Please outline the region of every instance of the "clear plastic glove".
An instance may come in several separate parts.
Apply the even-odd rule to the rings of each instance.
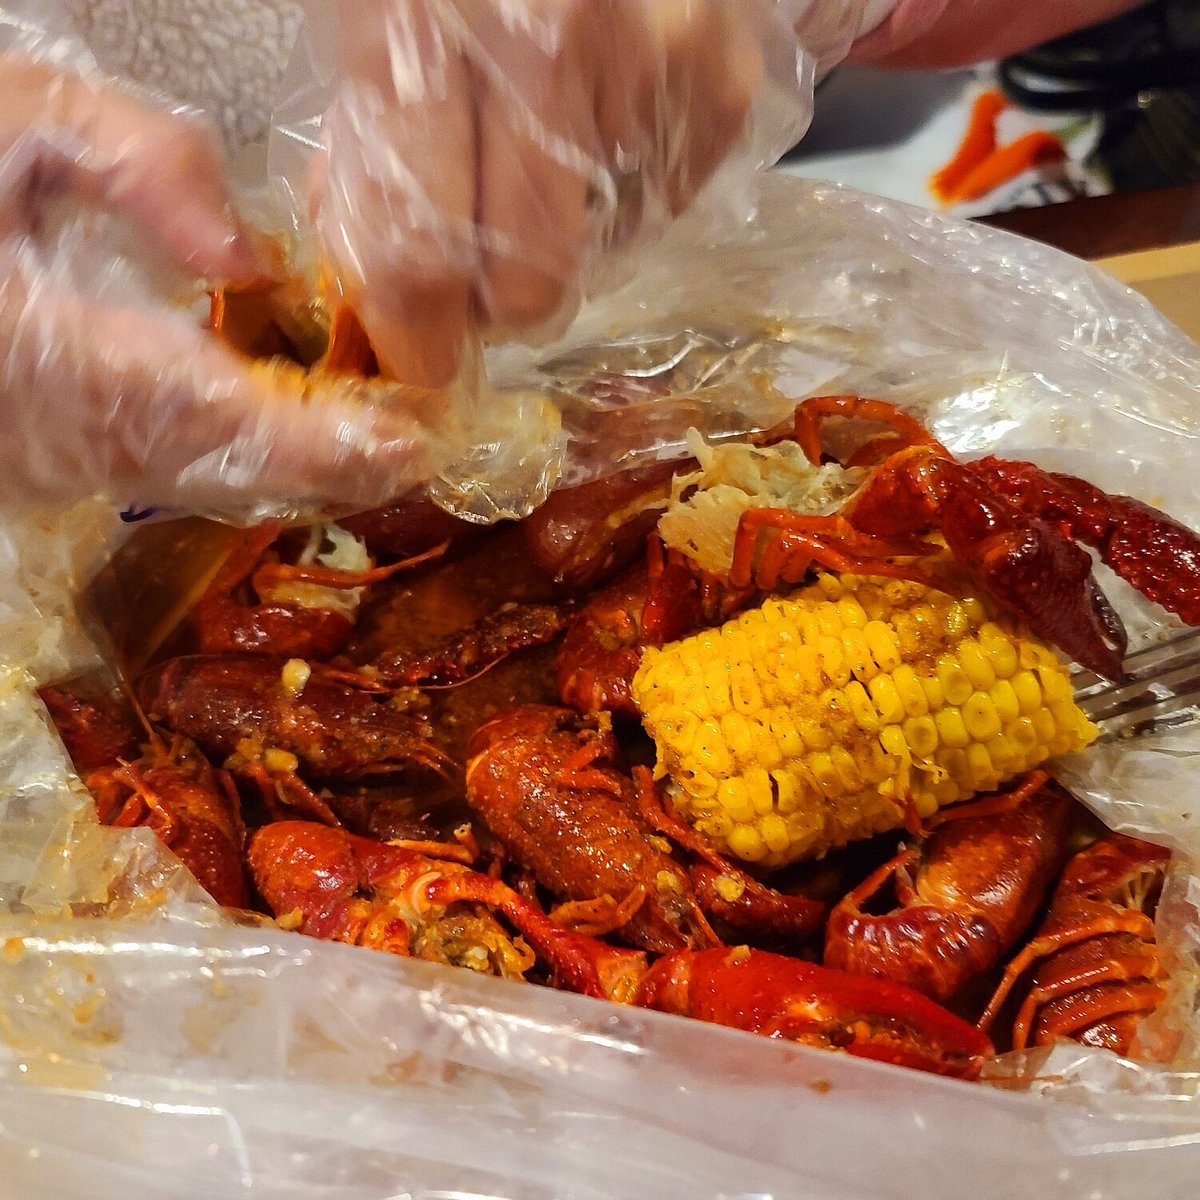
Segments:
[[[182,117],[144,107],[124,95],[23,57],[0,57],[0,414],[5,432],[0,459],[0,503],[67,501],[103,492],[119,503],[132,500],[248,515],[341,502],[364,504],[387,499],[428,473],[415,421],[382,405],[368,408],[347,395],[302,400],[300,381],[252,367],[203,331],[192,315],[157,301],[129,264],[94,246],[114,215],[131,228],[140,252],[206,279],[242,283],[261,276],[265,266],[252,238],[231,213],[217,150],[201,127]]]
[[[771,162],[800,136],[806,117],[813,62],[798,47],[795,12],[811,5],[752,0],[340,0],[340,68],[334,100],[323,124],[327,154],[315,173],[314,214],[327,250],[389,373],[419,383],[440,384],[453,374],[464,336],[473,326],[492,339],[525,332],[569,313],[607,251],[629,245],[637,234],[654,234],[687,205],[736,145],[753,165]]]
[[[884,66],[937,69],[1001,58],[1077,30],[1109,19],[1138,6],[1142,0],[942,0],[893,0],[891,13],[874,30],[854,46],[849,61],[877,63]]]

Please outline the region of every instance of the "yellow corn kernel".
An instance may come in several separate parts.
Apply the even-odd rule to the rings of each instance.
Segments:
[[[904,735],[914,757],[929,758],[934,754],[939,743],[939,737],[936,723],[926,714],[925,716],[910,718],[903,723]]]
[[[897,689],[893,678],[887,675],[878,675],[868,685],[868,690],[878,712],[880,721],[886,724],[896,724],[903,720],[905,713],[905,707]]]
[[[867,640],[861,628],[852,627],[843,631],[841,639],[846,656],[846,663],[854,679],[865,682],[877,674],[877,668],[871,655]]]
[[[952,706],[961,706],[968,700],[974,689],[970,679],[960,663],[951,657],[944,657],[938,660],[936,671],[938,680],[941,685],[945,703]]]
[[[959,660],[974,689],[978,692],[987,692],[995,683],[996,675],[985,648],[978,642],[967,640],[958,648]]]
[[[946,708],[938,712],[934,718],[941,740],[948,746],[952,748],[965,748],[971,744],[971,737],[962,716],[961,710],[957,708]]]
[[[756,667],[752,660],[735,661],[729,669],[729,690],[733,706],[736,711],[743,714],[751,714],[760,711],[763,706],[763,701],[756,674]]]
[[[998,716],[1003,725],[1017,721],[1020,715],[1020,705],[1014,688],[1007,678],[999,679],[990,689],[989,694]]]
[[[881,620],[873,619],[864,628],[863,633],[873,660],[879,670],[885,673],[894,673],[902,667],[902,661],[895,631]]]
[[[886,753],[905,762],[911,761],[911,752],[902,730],[897,726],[888,726],[881,731],[880,738],[880,743]]]
[[[974,741],[965,748],[966,764],[966,769],[969,774],[982,780],[993,777],[996,773],[995,767],[987,746]]]
[[[717,722],[710,722],[708,727],[718,731],[718,735],[724,738],[726,746],[734,761],[740,765],[754,762],[755,746],[754,732],[750,721],[739,711],[729,711]]]
[[[912,667],[907,664],[902,664],[893,670],[890,677],[905,712],[909,717],[919,717],[927,715],[930,707],[926,692]]]
[[[1009,679],[1017,671],[1019,663],[1018,650],[1012,638],[1000,626],[988,621],[980,629],[980,639],[995,674],[999,679]]]
[[[844,627],[850,628],[861,629],[868,623],[868,618],[861,604],[852,596],[846,596],[836,600],[836,610],[838,618]]]
[[[1041,683],[1035,674],[1029,670],[1022,670],[1011,681],[1017,698],[1021,713],[1025,715],[1032,715],[1043,709],[1044,701]]]
[[[740,777],[722,780],[715,794],[720,805],[734,822],[741,824],[752,822],[755,814],[755,809],[745,779]]]
[[[1024,755],[1032,752],[1039,742],[1039,734],[1032,719],[1027,717],[1018,717],[1007,724],[1007,736],[1020,750]]]
[[[962,718],[970,736],[975,741],[986,742],[999,735],[1001,728],[1001,722],[989,695],[985,692],[975,692],[967,700],[962,709]]]
[[[863,685],[856,680],[848,685],[844,693],[854,719],[858,726],[866,732],[874,732],[879,729],[881,722],[880,715]]]
[[[784,853],[790,845],[791,837],[787,824],[781,816],[771,813],[764,816],[760,822],[758,827],[768,852],[773,855]]]
[[[762,861],[767,856],[767,847],[756,826],[740,824],[735,826],[728,839],[730,851],[737,857],[749,862],[754,863]]]
[[[850,670],[846,660],[845,652],[840,639],[826,634],[817,641],[817,648],[823,674],[831,686],[838,688],[844,687],[850,680]]]

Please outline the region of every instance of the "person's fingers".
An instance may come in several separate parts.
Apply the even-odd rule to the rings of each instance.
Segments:
[[[363,0],[363,12],[344,21],[346,42],[341,55],[344,84],[327,117],[324,129],[328,160],[314,218],[349,299],[354,304],[388,373],[399,379],[436,387],[454,376],[459,348],[467,329],[472,281],[475,275],[476,138],[469,72],[451,29],[437,22],[427,0],[393,6],[382,0]]]
[[[192,120],[147,107],[117,93],[98,89],[76,76],[60,73],[45,65],[18,59],[0,60],[0,134],[11,165],[19,162],[27,178],[12,194],[24,204],[25,213],[10,213],[10,219],[34,221],[48,194],[69,189],[86,202],[107,206],[128,216],[160,250],[197,275],[232,282],[248,282],[267,276],[274,266],[262,242],[237,219],[225,186],[221,154],[214,138]]]
[[[318,171],[316,220],[349,301],[357,308],[388,373],[423,384],[446,383],[457,365],[456,348],[476,321],[492,336],[512,335],[539,325],[576,298],[597,253],[624,243],[648,219],[657,230],[690,203],[737,141],[762,82],[765,3],[746,8],[729,0],[527,0],[501,5],[445,0],[343,0],[341,82],[324,125],[328,164]]]
[[[478,154],[477,233],[480,254],[476,291],[477,311],[494,333],[527,329],[544,321],[561,308],[566,290],[575,282],[589,227],[589,198],[606,163],[595,127],[593,67],[586,59],[581,22],[562,18],[551,49],[534,41],[505,36],[497,17],[480,15],[473,33],[491,52],[477,58],[472,71],[475,83]]]
[[[439,464],[430,457],[435,443],[389,390],[373,389],[370,398],[355,398],[349,383],[303,396],[300,377],[254,366],[196,328],[185,316],[161,316],[130,307],[99,308],[41,278],[27,279],[13,263],[5,261],[6,285],[0,293],[0,337],[4,346],[3,412],[7,435],[0,449],[0,500],[10,503],[71,500],[102,492],[115,500],[236,511],[267,507],[299,510],[325,504],[379,504],[433,472]]]
[[[916,69],[944,69],[1007,56],[1084,27],[1097,24],[1138,6],[1143,0],[1021,0],[900,0],[888,19],[852,47],[847,61]]]
[[[691,11],[689,21],[668,9],[659,14],[656,35],[662,47],[662,81],[653,126],[667,129],[667,143],[662,149],[663,186],[670,213],[677,214],[686,207],[713,174],[743,130],[754,97],[762,82],[764,70],[756,30],[748,30],[728,3],[711,2]]]

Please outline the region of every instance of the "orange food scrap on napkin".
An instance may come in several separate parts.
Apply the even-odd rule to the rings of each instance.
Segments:
[[[1032,131],[1003,146],[997,146],[997,120],[1009,105],[1001,92],[989,90],[980,94],[973,105],[964,136],[951,159],[929,178],[930,193],[945,207],[980,199],[1035,165],[1066,160],[1067,154],[1060,138],[1054,133],[1043,130]]]

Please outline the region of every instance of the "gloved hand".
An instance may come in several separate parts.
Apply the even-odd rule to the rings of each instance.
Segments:
[[[848,60],[894,67],[937,69],[1002,58],[1089,25],[1100,23],[1138,6],[1145,0],[988,0],[893,0],[891,13],[853,48]]]
[[[205,279],[247,283],[265,269],[253,239],[231,213],[216,147],[198,125],[23,57],[0,57],[0,415],[4,429],[0,462],[0,503],[72,500],[104,491],[117,502],[133,500],[252,514],[325,502],[380,503],[426,475],[415,421],[383,404],[370,409],[347,395],[302,402],[299,385],[248,364],[202,331],[191,315],[154,303],[109,260],[85,290],[77,281],[90,244],[86,215],[108,212],[123,216],[150,251]]]
[[[525,332],[554,315],[568,314],[604,252],[629,243],[637,232],[656,233],[693,198],[737,142],[754,163],[771,162],[798,138],[806,112],[804,93],[813,69],[798,47],[793,25],[798,4],[763,0],[340,0],[340,68],[335,98],[323,124],[327,156],[315,175],[314,216],[328,252],[389,373],[419,383],[440,384],[453,374],[465,332],[473,325],[492,338]]]

